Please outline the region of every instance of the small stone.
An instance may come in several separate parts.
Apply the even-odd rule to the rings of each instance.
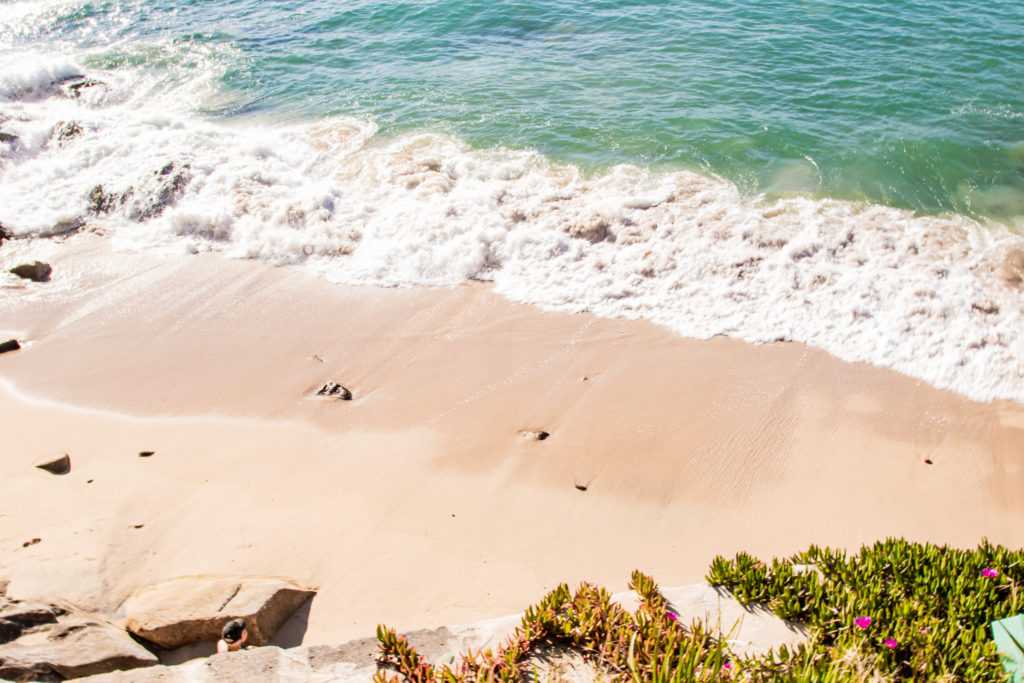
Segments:
[[[588,486],[584,484],[576,483],[575,482],[574,486],[577,490],[584,491],[588,490]]]
[[[141,458],[147,458],[152,456],[156,453],[153,451],[140,451],[137,455]]]
[[[24,548],[37,544],[41,542],[41,538],[34,538],[30,540],[23,543],[22,546]]]
[[[13,339],[0,343],[0,354],[18,350],[21,348],[20,344],[17,340]]]
[[[550,436],[549,432],[541,430],[523,430],[519,433],[525,438],[529,438],[540,441],[546,440]]]
[[[63,475],[69,473],[71,466],[69,454],[63,454],[53,458],[40,461],[35,464],[36,468],[42,469],[56,475]]]
[[[144,527],[144,524],[137,524],[132,526],[132,528],[136,529],[140,529]]]
[[[976,310],[985,314],[994,314],[999,312],[999,306],[989,299],[983,299],[972,304],[972,309]]]
[[[351,400],[352,396],[351,392],[343,386],[335,382],[328,382],[321,386],[315,395],[318,397],[335,398],[342,400]]]
[[[922,458],[923,463],[928,465],[932,465],[933,464],[933,460],[929,457],[925,456],[927,457]]]
[[[5,143],[9,144],[14,142],[14,141],[18,140],[18,136],[7,133],[0,132],[0,143]]]
[[[31,280],[35,282],[41,282],[48,281],[52,272],[52,268],[49,264],[38,261],[31,264],[22,264],[10,269],[10,272],[22,278]]]

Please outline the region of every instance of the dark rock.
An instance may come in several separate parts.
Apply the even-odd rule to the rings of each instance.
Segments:
[[[6,643],[17,639],[22,634],[22,627],[16,623],[5,619],[0,618],[0,644]]]
[[[578,483],[574,483],[574,487],[578,490],[582,491],[586,491],[589,487],[587,485]]]
[[[40,461],[35,464],[36,468],[42,469],[56,475],[63,475],[68,473],[71,468],[70,458],[68,454],[62,454],[62,455]]]
[[[20,343],[16,340],[12,339],[0,343],[0,354],[18,350],[21,348]]]
[[[91,89],[101,89],[104,93],[107,88],[106,83],[79,75],[53,83],[59,85],[61,94],[66,97],[73,99],[78,99],[83,93],[87,92]]]
[[[18,136],[12,134],[0,132],[0,143],[12,143],[19,139]]]
[[[117,199],[115,194],[105,192],[102,185],[96,185],[91,190],[88,198],[89,204],[89,211],[94,214],[104,214],[109,213],[116,207]]]
[[[190,167],[187,163],[177,170],[174,163],[170,162],[153,174],[156,178],[155,182],[150,184],[149,190],[141,190],[142,197],[130,213],[132,219],[138,221],[148,220],[162,214],[166,207],[175,203],[191,180]],[[126,199],[131,190],[123,195]]]
[[[550,436],[549,432],[541,430],[523,430],[519,433],[524,437],[534,439],[540,441],[546,440]]]
[[[43,282],[48,281],[52,272],[52,268],[49,264],[38,261],[31,264],[22,264],[10,269],[10,272],[22,278],[31,280],[35,282]]]
[[[320,387],[320,389],[314,394],[318,397],[336,398],[342,400],[351,400],[352,396],[351,392],[343,386],[335,382],[329,382]]]
[[[13,238],[13,234],[2,225],[4,224],[0,224],[0,245],[4,240],[8,240]]]
[[[999,312],[999,306],[987,298],[973,303],[971,308],[985,314],[994,314]]]
[[[153,451],[140,451],[138,454],[139,457],[146,458],[153,456],[156,453]]]
[[[41,538],[34,538],[27,541],[22,544],[23,548],[32,546],[41,542]]]
[[[51,135],[51,139],[55,140],[58,144],[62,144],[67,141],[75,138],[81,135],[83,129],[77,122],[73,121],[66,122],[62,121],[56,124]]]

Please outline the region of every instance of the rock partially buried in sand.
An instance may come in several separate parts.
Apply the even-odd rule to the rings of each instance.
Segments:
[[[31,264],[22,264],[10,269],[10,272],[22,278],[31,280],[35,282],[41,282],[48,281],[52,272],[52,268],[49,264],[38,261]]]
[[[13,339],[0,343],[0,354],[15,351],[21,348],[20,344],[17,340]]]
[[[550,433],[546,431],[542,430],[522,430],[519,434],[525,438],[533,439],[540,441],[546,440],[550,435]]]
[[[352,396],[351,392],[343,386],[335,382],[327,382],[316,392],[315,397],[334,398],[341,400],[351,400]]]
[[[36,468],[44,470],[56,475],[62,475],[66,474],[70,471],[71,465],[69,454],[62,454],[62,455],[40,461],[35,464]]]
[[[314,595],[316,591],[304,588],[288,580],[270,577],[230,575],[201,575],[181,577],[142,588],[125,603],[126,628],[132,633],[167,649],[173,649],[190,643],[219,640],[224,623],[240,617],[246,621],[249,644],[265,645],[293,612]]]

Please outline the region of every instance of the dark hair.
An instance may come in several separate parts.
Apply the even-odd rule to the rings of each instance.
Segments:
[[[246,628],[245,620],[241,619],[234,619],[225,624],[222,630],[222,639],[229,643],[233,643],[239,640]]]

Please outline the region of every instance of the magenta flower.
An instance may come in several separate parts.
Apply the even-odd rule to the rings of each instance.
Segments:
[[[731,668],[731,662],[728,662],[728,661],[724,663],[722,668],[726,670],[730,670]]]
[[[854,622],[856,626],[862,629],[866,629],[870,625],[872,621],[871,617],[867,616],[863,616],[855,619]]]
[[[883,644],[889,649],[891,650],[896,648],[898,644],[896,640],[892,638],[888,638],[883,640]]]
[[[670,621],[676,621],[679,617],[674,613],[670,611],[666,611],[666,615]]]
[[[990,568],[986,568],[981,570],[982,576],[989,578],[994,578],[998,576],[998,571],[994,569]]]

